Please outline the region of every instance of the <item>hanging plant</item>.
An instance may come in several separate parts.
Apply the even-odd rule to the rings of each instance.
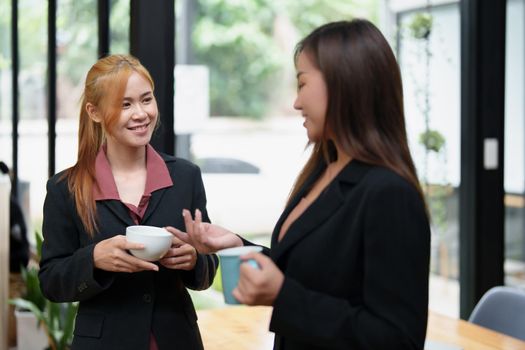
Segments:
[[[445,143],[445,138],[440,132],[436,130],[428,129],[420,134],[419,139],[419,143],[423,145],[427,151],[431,152],[440,153]]]
[[[432,15],[426,12],[419,12],[414,15],[410,24],[409,23],[409,28],[413,37],[417,39],[428,39],[432,30],[433,20]]]

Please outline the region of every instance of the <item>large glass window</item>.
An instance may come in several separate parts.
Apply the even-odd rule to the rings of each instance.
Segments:
[[[130,1],[126,0],[110,0],[110,52],[114,54],[125,54],[129,53],[129,39],[130,17]]]
[[[18,7],[19,20],[18,24],[19,38],[19,65],[20,69],[18,78],[19,88],[19,152],[18,157],[20,189],[19,195],[24,208],[30,208],[28,218],[38,230],[40,226],[39,219],[42,215],[42,206],[45,193],[45,183],[48,176],[48,156],[46,83],[47,77],[47,2],[36,0],[18,0]],[[28,230],[29,238],[33,238],[31,224]]]
[[[245,2],[200,0],[195,15],[195,25],[192,35],[194,57],[204,70],[177,67],[175,94],[186,94],[191,90],[208,92],[202,103],[211,106],[204,117],[191,115],[199,111],[190,97],[176,99],[176,127],[182,119],[193,121],[199,118],[206,119],[191,130],[183,129],[191,134],[191,157],[204,168],[204,179],[208,195],[210,216],[216,223],[225,225],[243,234],[257,234],[268,237],[283,208],[293,182],[309,153],[303,150],[307,141],[298,112],[292,109],[296,87],[293,53],[296,42],[315,27],[328,21],[347,19],[357,15],[367,17],[373,21],[377,20],[378,7],[376,1],[310,1],[300,4],[295,1],[249,1]],[[208,170],[209,163],[224,170]],[[191,88],[201,81],[205,89]],[[185,101],[190,101],[187,110],[180,107]],[[258,198],[255,202],[249,198]]]
[[[88,70],[97,59],[97,7],[91,0],[58,0],[57,5],[57,129],[56,152],[56,171],[58,172],[73,165],[76,160],[79,106],[86,74]]]
[[[293,63],[293,51],[297,42],[314,28],[328,21],[348,19],[356,16],[365,17],[377,23],[379,9],[377,1],[322,0],[296,1],[223,1],[201,0],[196,10],[195,25],[192,35],[193,54],[199,67],[177,67],[175,85],[176,96],[175,115],[177,132],[190,133],[190,157],[201,167],[207,193],[209,214],[212,221],[257,242],[268,245],[271,232],[283,209],[294,180],[308,157],[310,151],[305,149],[307,139],[299,112],[293,109],[296,87],[295,69]],[[196,100],[211,107],[202,112]],[[194,299],[200,300],[203,294],[198,292]]]
[[[0,0],[0,159],[10,166],[12,165],[12,144],[11,140],[12,128],[12,83],[12,79],[11,40],[11,14],[10,9],[11,1],[7,0]]]
[[[524,69],[525,37],[524,16],[525,12],[523,0],[509,0],[507,3],[506,66],[505,105],[505,157],[504,161],[505,189],[505,283],[509,285],[517,285],[525,288],[525,213],[524,198],[525,144],[524,140],[525,128],[525,117],[524,100],[525,96],[524,83],[525,74]]]
[[[399,41],[398,55],[403,78],[408,138],[419,175],[425,191],[432,218],[432,243],[430,293],[430,307],[444,313],[457,317],[459,313],[458,258],[459,251],[458,198],[458,189],[460,177],[460,19],[458,3],[427,8],[416,9],[399,14]]]

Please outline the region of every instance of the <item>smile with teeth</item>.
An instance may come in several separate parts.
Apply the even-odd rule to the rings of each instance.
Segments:
[[[135,126],[137,127],[132,127],[128,128],[129,130],[138,131],[142,131],[146,129],[147,129],[147,128],[149,124],[143,124],[145,125]]]

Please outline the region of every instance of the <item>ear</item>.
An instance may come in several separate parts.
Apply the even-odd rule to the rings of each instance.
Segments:
[[[96,106],[89,102],[87,102],[85,108],[89,116],[94,122],[99,123],[101,122],[101,119],[100,114]]]

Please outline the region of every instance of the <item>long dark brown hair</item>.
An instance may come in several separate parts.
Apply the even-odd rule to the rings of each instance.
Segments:
[[[320,163],[331,161],[330,156],[333,152],[333,145],[328,136],[328,131],[344,152],[354,159],[370,164],[382,166],[393,171],[405,179],[415,187],[424,201],[423,194],[409,150],[405,125],[401,76],[398,64],[388,43],[382,34],[371,22],[361,19],[329,23],[317,28],[297,44],[294,57],[296,65],[299,54],[304,53],[322,74],[327,88],[328,99],[323,138],[318,142],[314,143],[312,153],[293,186],[289,200],[291,200]]]

